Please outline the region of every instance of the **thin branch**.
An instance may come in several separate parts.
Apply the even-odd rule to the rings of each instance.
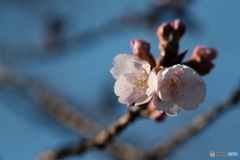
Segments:
[[[1,76],[0,84],[7,86],[14,87],[20,90],[29,97],[39,104],[40,107],[61,123],[68,127],[73,131],[79,134],[82,134],[86,136],[93,136],[101,130],[98,124],[88,118],[84,115],[77,111],[71,106],[61,98],[59,97],[45,85],[39,81],[33,78],[29,78],[10,67],[1,63],[0,66],[0,78]]]
[[[141,116],[141,112],[146,108],[146,104],[141,106],[133,107],[127,111],[124,115],[117,119],[110,125],[104,130],[103,130],[92,139],[87,139],[82,141],[78,144],[74,145],[64,148],[60,149],[61,150],[47,152],[48,155],[43,155],[41,159],[41,160],[45,160],[47,156],[49,158],[52,158],[47,160],[51,160],[63,158],[69,156],[75,155],[79,155],[90,149],[94,148],[98,148],[102,149],[106,147],[110,143],[112,139],[120,133],[131,123]]]
[[[226,111],[239,102],[240,98],[240,86],[226,101],[216,106],[209,111],[195,118],[186,126],[180,129],[176,132],[177,134],[172,137],[169,138],[169,140],[161,144],[151,153],[144,159],[148,160],[153,160],[165,157],[166,156],[174,150],[178,145],[182,143],[194,134],[200,131],[205,127],[206,127],[214,120]]]

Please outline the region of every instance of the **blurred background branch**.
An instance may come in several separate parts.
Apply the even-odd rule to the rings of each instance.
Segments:
[[[190,123],[176,131],[174,135],[169,137],[168,140],[165,141],[154,149],[154,151],[148,155],[145,159],[148,160],[154,160],[163,158],[169,154],[177,147],[187,140],[193,135],[198,133],[211,124],[211,122],[215,120],[221,116],[222,114],[226,114],[226,113],[229,109],[233,109],[233,107],[236,107],[240,99],[240,86],[237,86],[237,89],[230,96],[223,102],[213,107],[207,111],[205,113],[194,118]]]
[[[41,158],[40,156],[40,160],[45,160],[46,158],[44,157],[50,157],[50,160],[52,160],[64,158],[69,156],[80,155],[89,150],[93,148],[100,148],[102,149],[109,145],[113,139],[131,123],[141,116],[141,112],[147,107],[147,105],[143,105],[141,106],[133,107],[127,111],[124,115],[117,119],[112,123],[105,129],[98,133],[94,138],[90,139],[85,139],[80,142],[81,143],[76,144],[66,147],[60,149],[55,152],[53,151],[47,151]],[[137,155],[133,157],[139,157],[139,155]],[[130,154],[134,154],[134,151],[133,153]]]
[[[125,33],[128,33],[127,30],[131,30],[139,26],[146,26],[155,32],[156,28],[161,23],[169,16],[169,13],[176,13],[170,18],[173,19],[176,17],[183,18],[187,24],[189,29],[199,26],[193,23],[197,23],[190,19],[189,14],[183,14],[187,11],[187,7],[192,0],[154,0],[154,1],[149,3],[149,4],[146,8],[147,11],[137,11],[131,10],[131,12],[122,14],[118,17],[110,20],[96,27],[82,31],[71,36],[64,35],[64,32],[66,32],[69,21],[67,17],[52,14],[48,15],[48,20],[45,20],[43,25],[44,35],[42,45],[32,44],[26,44],[22,45],[13,43],[0,43],[0,58],[5,61],[9,63],[31,63],[48,60],[54,58],[68,54],[73,51],[78,50],[82,50],[87,48],[93,45],[98,43],[102,43],[102,40],[109,36],[117,35]],[[31,1],[24,1],[22,2],[31,4]]]
[[[94,136],[100,131],[101,127],[95,122],[87,117],[83,114],[77,111],[62,98],[61,98],[48,87],[41,82],[32,77],[30,78],[21,73],[7,65],[3,63],[0,63],[0,85],[3,87],[9,87],[17,89],[21,91],[33,100],[43,109],[50,115],[59,122],[71,130],[78,134],[83,135],[89,138]],[[106,149],[111,152],[120,159],[126,160],[130,158],[141,158],[142,154],[141,150],[125,142],[115,142]],[[48,155],[45,156],[41,159],[47,159]]]

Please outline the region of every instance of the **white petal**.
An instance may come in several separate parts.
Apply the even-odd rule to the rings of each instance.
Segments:
[[[126,102],[122,104],[130,104],[134,103],[136,105],[134,106],[139,105],[146,103],[151,100],[151,97],[150,97],[145,94],[143,94],[139,95],[139,93],[135,91],[133,92],[132,93],[132,94],[125,99],[125,97],[121,96],[119,97],[119,101],[120,103],[124,102]]]
[[[171,100],[171,96],[169,96],[168,85],[170,76],[172,75],[170,74],[166,73],[168,72],[163,72],[167,70],[162,70],[158,72],[157,79],[157,93],[160,98],[162,101],[166,101],[166,102]]]
[[[121,96],[119,98],[119,102],[125,104],[129,104],[128,100],[127,100],[129,96],[133,93],[133,89],[134,85],[131,83],[129,83],[126,77],[126,76],[123,75],[119,77],[115,83],[114,87],[114,91],[117,96]]]
[[[206,92],[205,83],[204,83],[201,81],[200,81],[194,77],[187,77],[185,78],[180,79],[180,80],[183,85],[179,86],[178,89],[178,95],[177,93],[174,97],[173,95],[173,101],[179,106],[187,110],[194,110],[198,108],[199,104],[199,103],[203,103],[203,100],[204,102],[206,96]]]
[[[110,73],[112,73],[114,78],[117,79],[122,75],[126,73],[133,73],[137,74],[138,73],[142,73],[146,72],[149,73],[151,68],[148,62],[137,59],[138,58],[133,55],[127,54],[119,54],[114,58],[113,63],[114,67],[110,70]]]
[[[158,110],[163,111],[168,115],[170,116],[174,116],[178,115],[178,114],[181,109],[181,108],[176,105],[171,101],[167,102],[162,101],[156,94],[153,97],[153,103],[157,108]]]
[[[162,70],[162,73],[164,76],[168,75],[172,75],[173,73],[174,72],[178,70],[182,69],[189,66],[184,65],[176,64],[178,65],[171,66],[173,67],[165,68],[166,69]]]
[[[154,92],[156,91],[157,87],[157,78],[156,71],[153,69],[149,75],[148,80],[147,86],[148,84],[147,92],[145,92],[149,95],[150,95]]]
[[[205,82],[199,74],[194,70],[192,68],[185,65],[181,65],[180,64],[179,69],[180,70],[174,71],[174,74],[180,78],[180,79],[184,78],[193,77],[197,79],[197,80],[201,82],[205,85],[206,85]]]
[[[137,105],[141,104],[146,103],[151,100],[151,96],[150,98],[149,95],[146,94],[146,88],[145,88],[140,91],[136,89],[133,88],[137,85],[132,82],[136,80],[136,77],[132,77],[134,76],[131,74],[125,74],[121,76],[117,79],[117,80],[114,87],[114,91],[117,96],[119,96],[119,102],[123,104],[130,104],[134,103]]]
[[[148,84],[147,82],[148,88],[146,90],[146,95],[148,96],[146,100],[145,98],[145,100],[141,102],[139,99],[137,104],[136,102],[135,105],[139,105],[149,102],[152,98],[155,93],[157,84],[157,80],[156,71],[153,69],[150,74],[148,78]]]
[[[136,58],[138,57],[133,56],[134,66],[140,70],[142,70],[142,73],[145,72],[148,74],[150,73],[151,69],[151,68],[150,64],[146,61],[138,59]]]
[[[150,101],[152,98],[152,96],[153,94],[149,96],[146,94],[142,95],[135,103],[135,106],[141,105],[146,103]]]

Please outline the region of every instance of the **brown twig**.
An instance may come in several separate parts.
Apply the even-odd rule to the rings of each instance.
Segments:
[[[177,134],[172,137],[169,138],[169,140],[161,144],[151,153],[147,156],[144,158],[147,160],[154,160],[165,157],[167,155],[179,145],[189,138],[191,136],[196,133],[200,131],[205,127],[207,127],[210,123],[211,122],[221,115],[225,110],[229,109],[237,103],[239,102],[240,98],[240,86],[226,101],[220,104],[203,114],[195,118],[186,126],[182,128],[176,132]]]
[[[47,152],[48,156],[44,155],[45,156],[42,156],[41,160],[46,160],[43,158],[48,157],[52,158],[51,160],[62,158],[68,156],[75,155],[79,155],[92,148],[105,148],[111,141],[117,135],[132,122],[141,116],[141,111],[145,109],[147,105],[144,105],[140,106],[134,107],[128,110],[124,115],[117,119],[110,125],[104,130],[103,130],[92,139],[83,140],[78,144],[69,147],[63,148],[57,151],[53,151]]]
[[[41,154],[38,160],[52,160],[64,158],[64,157],[72,155],[78,155],[84,152],[89,149],[93,148],[94,146],[94,144],[89,141],[84,140],[77,144],[73,145],[68,147],[57,150],[47,150]],[[108,145],[106,149],[109,151],[113,152],[116,157],[117,158],[123,160],[143,160],[144,156],[143,152],[135,147],[129,144],[121,142],[117,142],[115,141]]]

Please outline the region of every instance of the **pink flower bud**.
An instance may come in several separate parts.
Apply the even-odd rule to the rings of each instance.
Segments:
[[[213,48],[208,47],[204,46],[197,46],[194,50],[192,56],[185,62],[183,63],[191,67],[197,71],[200,75],[205,75],[209,73],[214,66],[214,63],[213,65],[212,60],[216,58],[217,54],[217,51]]]
[[[169,36],[172,31],[172,27],[170,23],[166,22],[162,24],[161,24],[158,29],[157,31],[157,35],[159,38],[159,39],[167,41],[169,40]]]
[[[202,61],[209,61],[209,62],[216,58],[217,54],[217,51],[213,48],[208,47],[204,46],[197,46],[194,50],[192,56],[191,55],[190,59],[194,60],[194,59],[199,62]]]
[[[167,115],[165,113],[156,109],[157,110],[152,111],[152,112],[149,117],[152,119],[156,120],[157,121],[161,121],[165,119],[165,115]]]
[[[177,40],[179,40],[184,34],[186,30],[186,25],[183,23],[182,23],[180,19],[175,19],[172,23],[171,25],[173,29],[172,34],[173,32],[173,38]]]
[[[129,106],[134,106],[135,104],[136,103],[131,103],[126,105],[128,106],[131,107]]]
[[[144,60],[148,59],[148,57],[150,53],[150,43],[144,41],[142,40],[137,39],[133,40],[130,42],[132,50],[134,54],[135,55],[140,59]]]
[[[155,67],[156,63],[155,65],[155,60],[151,53],[150,52],[150,43],[143,41],[144,40],[135,39],[130,42],[131,47],[134,55],[140,59],[143,60],[147,61],[152,66],[150,67]]]

